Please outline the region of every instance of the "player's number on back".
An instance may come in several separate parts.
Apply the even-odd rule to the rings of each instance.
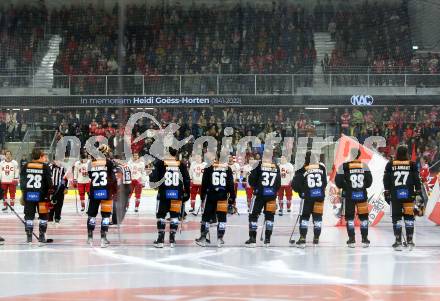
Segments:
[[[212,184],[215,186],[220,186],[225,187],[226,185],[226,176],[227,176],[225,172],[213,172],[212,175]]]
[[[164,180],[165,186],[178,186],[179,184],[179,173],[177,172],[173,172],[167,171],[165,174],[165,182]]]
[[[320,174],[309,174],[307,177],[307,183],[309,188],[320,187],[322,187],[322,179]]]
[[[263,172],[262,175],[263,179],[262,181],[262,185],[267,187],[269,186],[273,186],[276,178],[277,173],[271,172]]]
[[[26,188],[31,189],[37,189],[41,188],[42,184],[42,175],[38,174],[28,174],[27,177],[28,180],[27,181]]]
[[[92,175],[92,183],[93,187],[102,187],[107,185],[107,172],[105,171],[101,171],[99,172],[93,172]]]
[[[352,174],[350,177],[350,178],[352,189],[363,188],[364,186],[364,175],[362,174]]]
[[[407,184],[407,180],[409,175],[409,172],[407,171],[396,171],[394,172],[395,182],[395,186],[403,186]]]

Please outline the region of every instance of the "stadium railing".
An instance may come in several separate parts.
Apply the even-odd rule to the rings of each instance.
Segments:
[[[392,95],[412,95],[438,93],[440,88],[440,74],[379,74],[375,73],[359,74],[338,74],[329,73],[327,74],[205,74],[181,75],[54,75],[52,86],[40,85],[30,76],[0,76],[0,95],[22,95],[16,93],[24,93],[23,96],[34,95],[39,95],[42,88],[61,91],[60,95],[184,95],[338,95],[357,95],[361,94]],[[28,88],[14,91],[10,88]]]

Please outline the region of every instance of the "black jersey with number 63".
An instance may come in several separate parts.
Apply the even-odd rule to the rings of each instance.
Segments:
[[[321,163],[311,164],[305,165],[301,168],[295,172],[294,178],[292,182],[292,187],[295,191],[299,193],[301,197],[305,199],[320,200],[324,200],[325,196],[325,191],[327,184],[327,175],[325,166]]]
[[[277,191],[280,187],[281,183],[281,177],[279,168],[277,165],[270,163],[264,163],[260,162],[258,166],[250,173],[248,181],[250,186],[254,189],[254,196],[271,200],[276,198]]]
[[[221,164],[215,163],[211,166],[205,168],[203,175],[201,189],[201,199],[203,200],[207,197],[214,200],[225,200],[229,198],[235,201],[235,194],[233,174],[231,168],[225,164]]]

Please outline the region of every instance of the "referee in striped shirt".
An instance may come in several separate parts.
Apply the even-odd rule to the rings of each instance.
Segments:
[[[53,206],[49,213],[49,222],[54,221],[55,223],[59,223],[61,219],[61,214],[64,201],[64,195],[67,188],[67,181],[66,174],[67,170],[56,161],[54,161],[49,165],[51,170],[52,176],[52,180],[54,189],[54,193],[51,197],[51,202]]]

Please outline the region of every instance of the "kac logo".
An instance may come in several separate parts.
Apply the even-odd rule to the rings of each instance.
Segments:
[[[371,106],[374,102],[374,98],[370,95],[354,95],[351,97],[351,101],[352,105],[357,106]]]

